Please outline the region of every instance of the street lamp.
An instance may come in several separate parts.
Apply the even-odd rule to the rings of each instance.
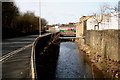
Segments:
[[[40,13],[41,9],[40,7],[41,3],[40,5],[40,0],[39,1],[39,36],[41,36],[41,20],[40,15],[41,17],[41,11]]]

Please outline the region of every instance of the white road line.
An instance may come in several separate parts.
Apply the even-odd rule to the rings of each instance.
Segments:
[[[13,51],[1,57],[0,58],[0,62],[5,60],[15,54],[23,50],[24,50],[29,47],[33,45],[31,44],[28,45],[23,47]]]
[[[4,42],[0,43],[1,44],[5,45],[4,44],[6,45],[11,44],[19,44],[28,43],[32,43],[30,42],[26,42],[28,41],[24,42]]]

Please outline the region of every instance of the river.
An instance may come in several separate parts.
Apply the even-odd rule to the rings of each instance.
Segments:
[[[93,78],[92,68],[84,58],[85,57],[81,54],[80,53],[76,44],[77,43],[69,42],[61,42],[60,45],[60,51],[57,64],[56,71],[56,79],[70,78],[74,79],[73,78],[75,79],[84,78]],[[99,74],[98,72],[97,74]]]

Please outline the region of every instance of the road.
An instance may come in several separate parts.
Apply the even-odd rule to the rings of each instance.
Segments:
[[[2,41],[2,59],[1,57],[2,63],[2,78],[8,78],[6,79],[10,78],[12,79],[25,78],[29,78],[29,70],[30,60],[31,50],[31,46],[33,42],[35,39],[36,37],[37,39],[38,35],[31,35],[27,36],[21,37],[16,38],[6,39]]]
[[[7,39],[4,39],[2,42],[2,56],[6,55],[4,54],[8,54],[8,53],[23,47],[27,45],[31,44],[38,35],[32,35],[28,36],[22,37]]]

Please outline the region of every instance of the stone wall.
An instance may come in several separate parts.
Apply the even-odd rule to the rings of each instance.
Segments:
[[[108,57],[113,60],[115,60],[120,61],[120,30],[87,30],[86,35],[85,41],[87,45],[91,46],[92,47],[97,50],[98,50],[98,51],[101,56]]]
[[[51,31],[55,31],[55,28],[53,27],[49,27],[50,32]]]
[[[77,22],[76,25],[76,37],[84,36],[86,32],[86,26],[87,28],[86,24],[87,20],[88,19],[92,16],[84,16],[80,18],[80,22]]]
[[[79,24],[81,23],[79,22],[77,23],[76,24],[76,37],[78,37],[82,36],[83,33],[81,25],[83,24]]]

